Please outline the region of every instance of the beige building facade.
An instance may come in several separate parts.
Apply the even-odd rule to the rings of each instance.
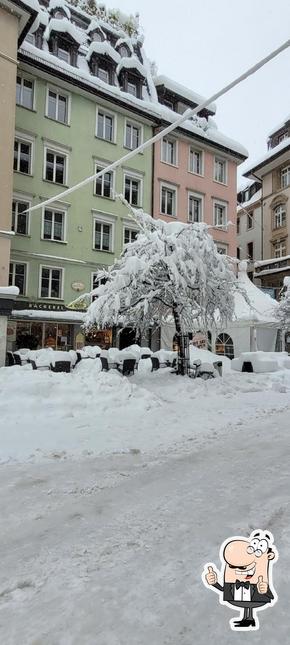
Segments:
[[[284,132],[280,125],[278,130],[272,133],[269,142],[269,149],[263,160],[253,166],[244,174],[248,179],[259,180],[262,186],[261,203],[262,243],[260,260],[255,262],[255,271],[254,276],[256,284],[273,291],[274,297],[279,298],[285,276],[290,275],[290,138],[288,134],[288,128],[286,120]]]
[[[7,316],[11,310],[13,299],[13,294],[6,290],[8,284],[10,251],[12,233],[11,228],[11,211],[13,180],[13,149],[15,125],[15,103],[17,60],[18,46],[22,41],[37,13],[24,3],[20,1],[0,0],[0,85],[1,89],[0,98],[0,223],[0,366],[5,363],[6,340]]]

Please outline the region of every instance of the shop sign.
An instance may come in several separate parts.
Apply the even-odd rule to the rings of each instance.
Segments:
[[[28,302],[30,303],[26,304],[25,309],[39,310],[50,311],[65,311],[67,310],[65,306],[61,304],[53,303],[44,303],[38,302],[36,303],[32,302]]]

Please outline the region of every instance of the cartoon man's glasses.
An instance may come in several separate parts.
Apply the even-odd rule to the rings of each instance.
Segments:
[[[266,539],[260,539],[262,540],[257,539],[253,539],[251,542],[249,547],[247,547],[247,552],[248,554],[252,554],[254,553],[256,557],[260,557],[265,553],[267,552],[269,547],[268,542]]]

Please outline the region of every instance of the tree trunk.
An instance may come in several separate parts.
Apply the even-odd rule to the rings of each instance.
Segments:
[[[176,332],[178,347],[177,373],[181,375],[186,375],[188,372],[188,360],[186,354],[183,336],[182,333],[180,315],[176,305],[173,303],[173,315],[175,324]]]

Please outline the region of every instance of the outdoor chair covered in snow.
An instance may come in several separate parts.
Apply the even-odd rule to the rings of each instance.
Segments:
[[[100,356],[101,363],[102,367],[102,371],[109,371],[109,363],[107,358],[103,356]]]
[[[196,376],[202,378],[203,380],[207,380],[213,378],[215,378],[216,374],[216,371],[212,363],[201,363],[199,367],[198,368]]]
[[[7,354],[7,360],[8,366],[13,366],[15,363],[14,356],[12,352],[10,351],[8,351]]]
[[[52,362],[50,366],[51,371],[56,372],[64,372],[69,373],[71,370],[71,361],[55,361],[53,365]]]
[[[189,370],[189,376],[192,378],[196,378],[199,374],[199,370],[201,365],[201,361],[199,358],[191,363]]]
[[[151,356],[152,367],[151,371],[157,371],[160,367],[160,363],[159,359],[155,356]]]
[[[21,367],[22,363],[21,358],[19,354],[15,353],[13,354],[14,360],[14,364],[16,365],[20,365]]]
[[[221,375],[222,377],[222,361],[215,361],[217,362],[213,362],[213,366],[218,373],[220,377]]]
[[[134,372],[136,365],[136,360],[134,359],[124,359],[123,363],[119,365],[118,366],[117,368],[122,374],[127,376],[128,375],[132,373],[134,374]]]

